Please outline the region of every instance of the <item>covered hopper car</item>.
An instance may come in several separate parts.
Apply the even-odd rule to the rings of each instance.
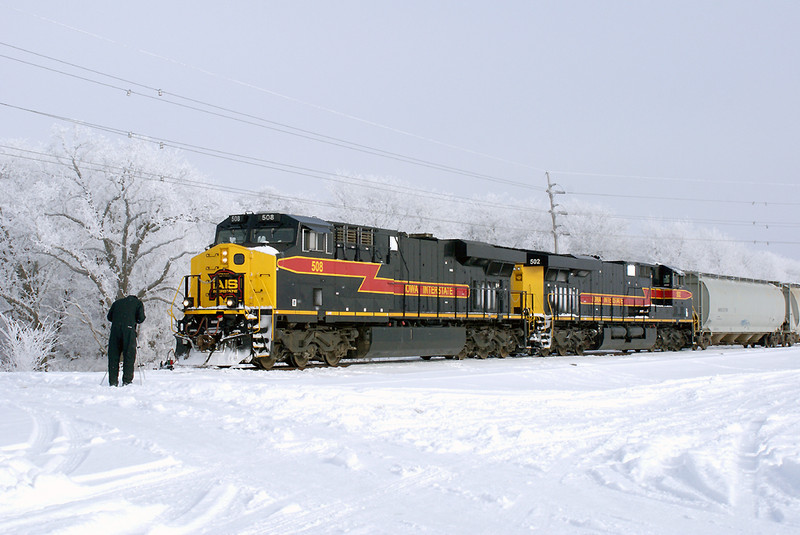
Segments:
[[[723,345],[740,344],[746,346],[762,345],[768,347],[792,344],[797,341],[797,302],[798,292],[796,287],[775,282],[727,277],[702,273],[688,273],[687,283],[694,296],[694,305],[699,321],[696,343],[703,349],[711,345]]]

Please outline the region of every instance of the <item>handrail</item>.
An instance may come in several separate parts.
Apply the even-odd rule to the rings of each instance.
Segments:
[[[170,330],[174,333],[178,333],[177,328],[173,325],[178,321],[174,314],[173,310],[175,306],[175,301],[180,293],[180,289],[187,277],[191,277],[191,275],[184,275],[181,280],[176,290],[168,312],[170,317]]]

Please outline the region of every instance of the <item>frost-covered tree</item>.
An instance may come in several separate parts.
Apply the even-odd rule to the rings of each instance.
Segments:
[[[52,261],[41,253],[36,243],[35,220],[41,210],[37,209],[38,189],[35,185],[40,166],[36,159],[42,152],[21,150],[21,143],[5,142],[7,152],[0,161],[0,186],[4,194],[0,197],[0,309],[7,308],[6,312],[8,321],[34,330],[46,328],[59,323],[58,317],[61,312],[58,302],[51,299],[51,294],[59,287]]]
[[[308,197],[301,199],[296,196],[282,192],[272,187],[264,187],[255,192],[228,199],[221,199],[219,204],[221,219],[235,213],[256,212],[273,212],[290,213],[309,216],[322,213],[328,203],[313,197]]]
[[[452,228],[448,236],[480,241],[506,247],[546,250],[553,248],[546,220],[548,216],[546,210],[533,199],[516,199],[487,192],[466,205],[462,203],[451,211],[461,222]]]
[[[339,181],[328,187],[335,206],[328,213],[330,218],[365,225],[399,230],[410,233],[428,233],[440,238],[459,238],[487,242],[510,247],[541,248],[546,233],[541,230],[542,214],[547,214],[533,202],[514,200],[513,204],[521,207],[530,206],[530,209],[508,209],[510,199],[490,192],[471,198],[454,195],[448,192],[427,191],[421,195],[415,187],[399,179],[391,177],[361,176],[341,172]]]
[[[202,248],[211,232],[207,214],[215,211],[213,197],[188,180],[198,181],[197,174],[177,152],[134,140],[117,143],[83,130],[59,130],[42,160],[33,171],[17,172],[22,166],[6,165],[9,181],[23,183],[30,194],[17,200],[25,206],[26,224],[16,217],[5,223],[2,230],[29,235],[38,259],[47,259],[47,267],[57,272],[58,300],[62,309],[60,345],[63,354],[93,359],[105,353],[109,328],[104,315],[115,299],[131,294],[144,300],[149,320],[140,333],[140,345],[145,359],[158,357],[152,352],[163,351],[171,343],[167,310],[182,274],[188,272],[188,256]],[[52,284],[48,288],[51,300],[55,291]]]
[[[397,179],[374,177],[355,177],[345,173],[342,182],[329,187],[337,207],[331,210],[329,217],[349,222],[401,230],[407,232],[426,232],[441,238],[461,238],[486,242],[504,246],[549,251],[553,250],[552,225],[545,204],[546,199],[519,199],[487,193],[471,201],[455,198],[443,191],[440,195],[417,195],[411,186]],[[679,269],[701,271],[735,276],[787,281],[800,281],[800,263],[768,253],[756,252],[734,241],[717,229],[701,227],[685,222],[644,221],[630,224],[611,210],[600,206],[571,200],[564,203],[565,214],[558,217],[565,252],[581,255],[595,255],[608,260],[620,259],[665,264]]]
[[[425,199],[421,196],[415,195],[412,187],[401,180],[390,177],[364,176],[339,171],[337,181],[332,183],[329,188],[334,206],[326,211],[331,219],[368,226],[401,230],[407,232],[434,232],[432,221],[428,220],[423,221],[426,212]]]
[[[56,346],[58,335],[58,329],[56,324],[50,322],[34,327],[22,321],[0,314],[0,371],[40,371],[46,368],[47,362],[52,355]]]
[[[564,251],[578,255],[594,255],[606,259],[614,259],[623,258],[636,259],[642,254],[636,251],[639,247],[638,241],[625,237],[628,232],[620,219],[615,219],[612,211],[603,207],[574,201],[565,203],[565,215],[559,216],[559,222],[565,232]]]

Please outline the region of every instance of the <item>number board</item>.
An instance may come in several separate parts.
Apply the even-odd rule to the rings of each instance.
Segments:
[[[548,255],[544,253],[537,253],[527,252],[526,265],[529,266],[541,266],[546,268],[548,264]]]

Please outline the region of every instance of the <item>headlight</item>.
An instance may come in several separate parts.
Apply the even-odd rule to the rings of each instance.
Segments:
[[[223,249],[221,253],[221,261],[223,264],[227,264],[228,260],[228,251],[227,249]]]
[[[185,308],[189,308],[193,306],[193,298],[189,297],[188,297],[183,300],[183,307]]]
[[[226,306],[229,308],[234,308],[238,305],[238,301],[235,297],[231,296],[230,296],[226,298]]]

